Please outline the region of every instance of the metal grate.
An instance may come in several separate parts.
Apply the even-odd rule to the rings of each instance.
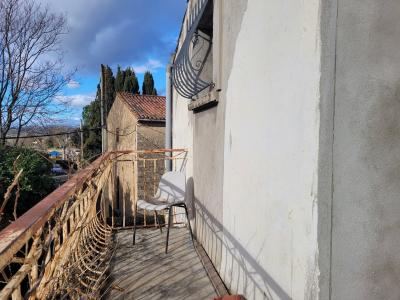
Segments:
[[[176,58],[172,71],[172,82],[178,93],[183,97],[191,99],[202,91],[209,87],[213,86],[212,82],[201,78],[206,62],[212,50],[212,38],[209,37],[204,33],[198,30],[199,24],[208,5],[212,5],[212,0],[199,0],[193,9],[189,18],[188,31],[184,42],[179,53]]]

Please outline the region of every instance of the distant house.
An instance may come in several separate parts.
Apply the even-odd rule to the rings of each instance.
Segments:
[[[116,150],[151,149],[164,148],[165,108],[165,97],[161,96],[143,95],[139,95],[124,92],[117,93],[115,101],[108,115],[107,122],[108,133],[107,136],[107,148],[109,151]]]
[[[165,97],[161,96],[143,95],[139,95],[124,92],[116,94],[116,98],[109,112],[107,119],[107,151],[124,150],[143,150],[164,148],[165,140]],[[111,205],[114,209],[115,215],[132,217],[133,199],[132,183],[134,179],[133,161],[124,161],[118,163],[115,170],[114,182],[109,184],[114,186],[109,191],[109,199],[118,199]],[[160,175],[164,169],[164,165],[157,165]],[[144,167],[139,162],[139,178],[143,172],[140,169]],[[141,194],[141,187],[139,183],[139,197]]]

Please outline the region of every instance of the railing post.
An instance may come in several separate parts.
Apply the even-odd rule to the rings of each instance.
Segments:
[[[147,189],[146,176],[146,159],[144,156],[143,161],[143,178],[144,182],[143,191],[143,196],[144,200],[147,200],[146,193]],[[144,219],[144,227],[148,226],[147,225],[147,221],[146,219],[147,217],[147,213],[145,209],[143,213]]]
[[[116,199],[117,195],[118,195],[117,190],[120,187],[115,185],[119,184],[120,183],[116,181],[117,172],[116,171],[116,156],[114,157],[113,155],[112,160],[112,166],[111,175],[112,173],[111,184],[112,188],[111,192],[109,191],[108,191],[110,195],[110,192],[112,196],[111,207],[111,227],[114,228],[115,226],[114,214],[115,208],[115,201],[119,201],[119,199]]]
[[[137,217],[137,211],[136,213],[137,208],[138,194],[138,157],[137,152],[134,156],[134,163],[133,161],[134,167],[134,213]],[[136,222],[136,219],[133,221]]]
[[[157,163],[156,165],[157,160],[155,159],[153,159],[153,195],[155,195],[156,191],[156,167]],[[157,227],[157,216],[156,211],[153,212],[154,218],[154,226]]]
[[[123,220],[122,224],[123,222],[122,226],[125,227],[126,225],[126,198],[124,194],[122,196],[123,204],[122,202],[123,206]]]

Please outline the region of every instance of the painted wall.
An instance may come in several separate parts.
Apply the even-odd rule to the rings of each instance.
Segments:
[[[400,3],[394,0],[310,1],[302,2],[265,0],[215,1],[214,20],[213,78],[217,89],[221,89],[218,106],[196,113],[187,110],[188,101],[174,94],[174,146],[190,148],[187,176],[194,189],[192,198],[197,237],[206,249],[218,271],[231,291],[242,293],[249,299],[399,299],[400,241],[398,237],[400,209],[398,175],[400,136],[400,51]]]
[[[228,79],[224,84],[226,93],[226,111],[224,144],[223,223],[226,248],[223,263],[224,276],[232,289],[245,293],[249,298],[294,299],[317,299],[319,270],[316,259],[318,255],[317,234],[318,215],[317,210],[318,149],[319,143],[319,110],[320,52],[319,29],[319,1],[296,2],[290,1],[248,1],[247,7],[237,39],[232,66]]]
[[[320,61],[321,57],[319,23],[320,1],[295,2],[289,1],[240,0],[236,1],[215,1],[214,20],[214,38],[213,58],[214,62],[214,80],[221,89],[218,106],[200,112],[194,113],[187,108],[188,101],[175,94],[173,112],[173,147],[189,147],[191,161],[187,170],[188,181],[194,183],[193,203],[197,237],[205,248],[223,279],[232,292],[242,293],[249,299],[316,299],[318,295],[318,247],[317,243],[318,209],[318,161],[319,139]]]
[[[400,299],[400,241],[399,237],[400,223],[400,184],[400,55],[400,2],[396,0],[381,1],[377,0],[357,1],[338,1],[336,88],[334,134],[334,171],[332,258],[332,299]]]

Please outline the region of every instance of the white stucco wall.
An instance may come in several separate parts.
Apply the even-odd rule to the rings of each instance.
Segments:
[[[400,209],[398,175],[399,143],[400,21],[400,3],[395,0],[340,1],[216,0],[216,9],[222,17],[221,35],[214,31],[214,79],[221,90],[217,106],[194,114],[187,110],[187,100],[174,94],[174,147],[189,147],[188,177],[193,179],[196,227],[196,233],[231,292],[241,293],[250,299],[399,299],[400,242],[398,238]]]
[[[317,236],[317,181],[319,130],[319,90],[320,68],[319,17],[319,1],[296,2],[288,1],[249,1],[237,40],[232,68],[226,87],[226,100],[223,205],[223,222],[227,248],[234,248],[223,256],[223,277],[231,284],[231,288],[245,294],[250,299],[289,299],[314,299],[318,293]]]
[[[317,235],[318,217],[317,206],[318,170],[320,61],[321,57],[319,24],[320,2],[316,0],[294,3],[290,1],[239,0],[235,1],[217,1],[222,10],[222,39],[213,42],[221,47],[221,55],[214,53],[214,60],[221,64],[219,102],[216,107],[196,113],[187,110],[187,101],[174,92],[173,123],[173,146],[190,148],[187,177],[194,180],[194,202],[198,204],[196,208],[196,233],[231,292],[244,294],[248,299],[316,299],[318,294],[318,252]]]
[[[186,149],[187,151],[184,159],[175,160],[173,167],[172,165],[173,170],[185,172],[187,180],[186,191],[189,214],[192,227],[194,232],[196,230],[195,226],[194,217],[193,194],[193,135],[192,136],[193,128],[193,119],[191,114],[188,114],[187,108],[188,100],[181,97],[175,92],[173,94],[173,106],[172,110],[173,114],[172,131],[172,140],[173,138],[172,148],[177,149]],[[176,222],[185,222],[186,220],[185,212],[183,208],[174,208],[175,218]]]

